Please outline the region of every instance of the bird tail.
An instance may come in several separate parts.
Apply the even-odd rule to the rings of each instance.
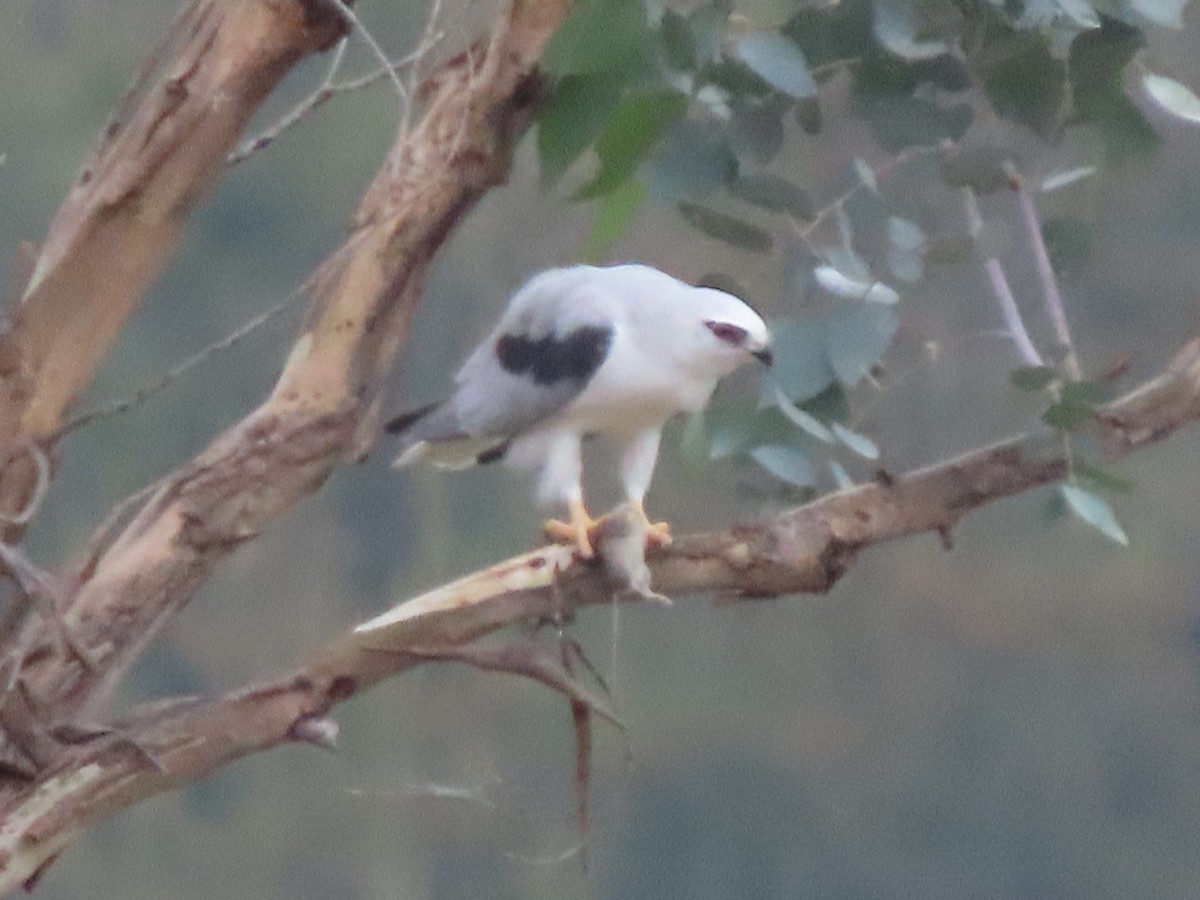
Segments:
[[[384,425],[384,432],[398,435],[401,441],[401,451],[391,464],[395,468],[403,468],[419,461],[427,461],[440,468],[460,469],[501,459],[507,447],[506,438],[470,436],[463,431],[449,402],[433,404],[399,415]]]

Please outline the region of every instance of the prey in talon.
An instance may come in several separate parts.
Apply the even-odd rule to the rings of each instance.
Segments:
[[[643,504],[656,465],[662,428],[675,415],[703,410],[720,380],[750,361],[771,362],[769,330],[760,315],[738,296],[710,287],[696,287],[640,263],[601,267],[580,265],[540,272],[515,293],[494,329],[468,358],[455,377],[453,393],[443,401],[393,419],[384,429],[399,436],[403,448],[393,464],[400,467],[424,459],[451,469],[500,461],[537,472],[537,501],[565,516],[546,521],[543,532],[553,541],[573,545],[580,557],[591,558],[606,517],[593,518],[584,501],[582,448],[585,439],[598,435],[623,445],[618,472],[626,501],[645,524],[646,544],[659,547],[672,541],[669,524],[650,520]]]

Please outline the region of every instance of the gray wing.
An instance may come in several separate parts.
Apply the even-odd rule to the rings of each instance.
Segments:
[[[580,394],[609,355],[617,327],[611,294],[596,287],[593,271],[584,266],[541,273],[517,293],[495,331],[474,351],[456,375],[456,392],[442,404],[395,419],[387,429],[401,435],[407,445],[485,438],[505,439],[524,431],[565,407]]]

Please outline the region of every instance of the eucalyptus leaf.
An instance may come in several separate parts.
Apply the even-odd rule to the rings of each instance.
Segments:
[[[690,120],[684,120],[676,125],[667,136],[654,157],[645,167],[642,174],[648,182],[651,196],[660,201],[672,202],[680,199],[700,197],[722,184],[729,182],[737,173],[738,162],[723,134],[716,128]]]
[[[872,283],[863,297],[863,300],[869,303],[888,305],[893,305],[899,302],[900,296],[898,292],[888,285],[880,281]]]
[[[1040,186],[1041,193],[1048,193],[1061,189],[1077,182],[1095,175],[1098,171],[1097,166],[1083,166],[1062,172],[1056,173],[1044,179]]]
[[[874,193],[879,193],[879,184],[874,170],[860,157],[855,157],[853,161],[853,167],[859,179],[868,189]]]
[[[877,41],[889,51],[909,61],[928,60],[949,52],[949,45],[943,41],[919,40],[914,4],[900,0],[876,0],[874,7],[873,31]]]
[[[1048,425],[1066,431],[1073,431],[1089,423],[1094,417],[1093,405],[1072,401],[1060,401],[1049,407],[1042,415],[1042,420]]]
[[[644,204],[648,195],[645,187],[631,177],[603,197],[591,228],[585,241],[583,253],[585,260],[598,264],[606,260],[613,244],[623,235]]]
[[[1141,15],[1149,21],[1162,26],[1178,29],[1183,27],[1183,10],[1188,0],[1129,0],[1130,5]]]
[[[854,482],[845,468],[839,461],[831,459],[826,462],[830,471],[838,488],[843,489],[853,486]]]
[[[779,33],[763,31],[747,35],[736,42],[734,51],[736,58],[767,83],[780,92],[796,98],[809,97],[817,93],[817,85],[810,72],[804,56],[799,47],[792,41]]]
[[[601,133],[620,103],[626,81],[625,72],[619,71],[568,76],[559,81],[539,110],[537,138],[540,174],[544,184],[553,184]]]
[[[831,429],[841,443],[853,452],[866,459],[875,460],[880,457],[880,451],[877,445],[868,437],[850,429],[838,422],[832,422]]]
[[[727,214],[702,205],[684,202],[677,205],[679,212],[690,225],[706,235],[738,248],[757,253],[769,253],[773,245],[773,240],[769,232],[759,227]]]
[[[785,213],[803,221],[810,221],[815,217],[816,211],[813,202],[806,192],[786,179],[775,175],[761,174],[757,175],[740,176],[729,185],[730,192],[739,199],[772,212]]]
[[[1134,484],[1131,480],[1117,475],[1106,469],[1079,462],[1075,463],[1074,470],[1076,475],[1091,482],[1098,488],[1115,493],[1128,493],[1133,490]]]
[[[1143,75],[1143,86],[1147,93],[1159,106],[1179,119],[1193,123],[1200,123],[1200,99],[1191,89],[1179,82],[1169,78],[1151,73]]]
[[[631,95],[623,100],[596,143],[596,151],[601,161],[600,169],[593,178],[576,192],[573,199],[580,200],[601,196],[625,182],[646,158],[667,130],[686,113],[687,97],[672,91],[656,91]]]
[[[1060,492],[1070,509],[1082,520],[1095,528],[1111,540],[1123,546],[1129,546],[1129,538],[1118,522],[1110,505],[1104,498],[1074,485],[1064,484],[1060,486]]]
[[[813,270],[813,274],[819,285],[831,294],[842,297],[854,299],[862,299],[870,288],[872,283],[858,281],[843,274],[831,265],[820,265]]]
[[[651,35],[641,0],[578,0],[542,54],[542,65],[551,75],[560,76],[598,72],[614,68],[648,47]]]
[[[969,187],[979,193],[984,194],[1011,188],[1011,178],[1006,169],[1012,154],[1006,149],[990,145],[981,145],[961,148],[944,156],[942,162],[942,175],[947,184],[958,187]]]
[[[794,447],[783,445],[768,445],[755,448],[750,453],[750,457],[774,476],[791,484],[802,487],[813,487],[816,482],[816,474],[809,455]]]
[[[837,376],[827,357],[828,329],[825,321],[809,321],[794,321],[776,324],[773,329],[773,337],[775,361],[771,371],[773,380],[788,398],[806,400],[822,393],[834,383]]]
[[[887,230],[889,241],[892,246],[905,250],[919,250],[925,243],[926,237],[922,229],[915,223],[902,217],[890,216],[887,223]]]
[[[834,434],[817,418],[794,404],[787,396],[777,382],[773,382],[771,386],[772,394],[776,406],[780,411],[791,423],[822,443],[831,444],[835,442]]]
[[[922,278],[924,270],[922,255],[915,251],[892,247],[890,247],[887,256],[889,269],[896,278],[911,285],[917,282]]]
[[[857,384],[879,362],[891,343],[898,327],[898,318],[893,307],[876,304],[856,304],[845,306],[827,321],[828,335],[827,351],[829,360],[840,382],[848,387]]]
[[[1025,366],[1014,370],[1010,375],[1010,383],[1019,390],[1027,392],[1039,392],[1055,382],[1059,376],[1058,372],[1053,368],[1046,366]]]

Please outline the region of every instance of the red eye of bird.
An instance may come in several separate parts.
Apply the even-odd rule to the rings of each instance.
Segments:
[[[735,346],[739,346],[743,344],[748,333],[745,329],[729,323],[716,321],[707,321],[703,324],[722,342]]]

